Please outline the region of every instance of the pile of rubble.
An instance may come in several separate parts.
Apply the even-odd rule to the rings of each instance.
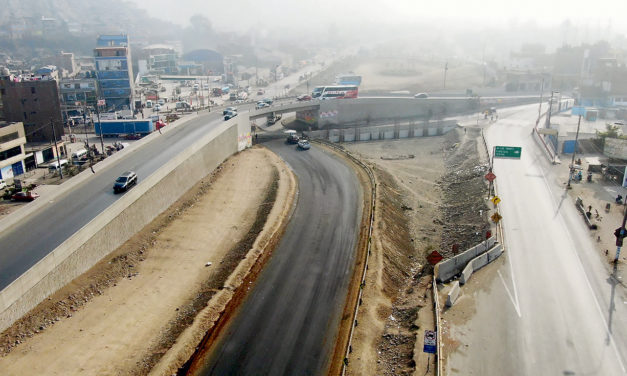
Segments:
[[[480,129],[469,129],[463,133],[458,130],[449,132],[445,137],[445,146],[444,155],[447,172],[439,179],[438,184],[442,192],[443,202],[440,208],[441,219],[435,219],[434,223],[443,227],[444,231],[441,241],[440,249],[445,258],[453,256],[457,253],[473,246],[484,240],[486,232],[490,227],[487,217],[488,209],[485,202],[488,193],[488,189],[484,176],[488,171],[489,166],[479,160],[477,140],[480,136]]]

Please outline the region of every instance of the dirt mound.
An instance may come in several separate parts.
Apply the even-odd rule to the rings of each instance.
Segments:
[[[424,370],[431,361],[430,370],[434,369],[433,360],[421,351],[421,336],[424,329],[434,330],[431,294],[432,267],[425,262],[426,255],[436,249],[446,257],[453,256],[452,247],[455,243],[461,251],[481,241],[488,226],[484,201],[488,191],[483,176],[487,171],[487,163],[481,161],[477,147],[481,138],[480,130],[460,129],[449,132],[444,136],[380,142],[345,144],[346,149],[358,154],[362,160],[371,162],[377,178],[377,212],[373,248],[359,321],[353,343],[354,358],[360,363],[351,363],[348,374],[411,375],[418,369]],[[415,158],[397,158],[411,155]]]
[[[447,258],[454,255],[453,246],[457,245],[459,252],[467,249],[484,240],[485,232],[490,229],[487,219],[487,207],[484,202],[487,195],[487,188],[484,176],[488,170],[488,164],[480,161],[477,149],[477,141],[481,131],[477,129],[469,129],[465,132],[459,129],[445,134],[444,155],[446,173],[437,181],[444,199],[440,207],[441,219],[433,222],[442,226],[444,233],[440,243],[443,256]]]

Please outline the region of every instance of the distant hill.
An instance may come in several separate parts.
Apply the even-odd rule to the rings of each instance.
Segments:
[[[174,24],[148,17],[145,12],[129,2],[118,0],[93,1],[77,0],[0,0],[0,31],[0,50],[9,55],[16,54],[24,58],[36,53],[55,53],[61,50],[83,54],[90,54],[98,34],[127,33],[132,41],[143,41],[151,43],[176,34],[180,32],[180,28]]]

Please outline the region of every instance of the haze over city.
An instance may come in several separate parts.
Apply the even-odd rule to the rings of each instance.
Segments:
[[[197,13],[206,17],[217,27],[232,31],[257,27],[279,29],[283,27],[297,27],[315,33],[323,31],[325,25],[333,22],[352,26],[385,25],[405,25],[420,28],[422,22],[437,21],[461,28],[486,26],[501,27],[529,23],[541,26],[556,26],[567,20],[576,25],[593,29],[611,27],[615,30],[625,31],[622,15],[627,13],[627,3],[620,0],[602,0],[594,2],[583,0],[556,0],[552,1],[534,0],[516,2],[512,1],[492,0],[471,1],[461,0],[433,1],[400,0],[390,1],[379,0],[311,1],[269,0],[268,1],[238,0],[230,2],[194,0],[183,0],[175,2],[167,0],[129,0],[155,17],[183,25],[188,24],[190,15]]]
[[[521,376],[552,375],[626,376],[627,370],[627,256],[622,244],[627,235],[627,54],[627,1],[505,0],[265,0],[0,0],[0,241],[0,376],[8,375],[347,376]]]

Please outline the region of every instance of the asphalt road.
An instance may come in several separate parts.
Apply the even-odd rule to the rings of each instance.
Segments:
[[[96,173],[92,178],[79,186],[69,194],[61,197],[19,224],[0,234],[0,291],[4,288],[100,213],[121,196],[113,194],[112,188],[115,178],[123,172],[129,170],[136,171],[140,182],[159,168],[166,162],[196,141],[199,136],[222,122],[221,110],[197,117],[137,149],[121,151],[128,154],[114,165],[102,171],[95,167]]]
[[[499,111],[499,121],[491,125],[487,132],[488,145],[522,146],[522,158],[518,160],[495,159],[494,166],[506,241],[507,251],[495,277],[479,290],[464,292],[472,295],[476,312],[464,325],[452,325],[451,334],[461,345],[448,358],[448,375],[625,375],[627,359],[627,309],[625,287],[616,280],[611,265],[601,260],[582,220],[557,173],[568,168],[568,161],[556,166],[551,165],[531,136],[531,130],[537,116],[537,105]]]
[[[348,283],[354,263],[361,211],[361,189],[354,171],[342,162],[314,145],[309,151],[299,151],[292,145],[287,145],[281,140],[275,140],[266,144],[291,166],[298,178],[299,185],[298,202],[285,234],[248,296],[206,360],[202,375],[314,375],[323,373],[328,364],[347,291]]]

